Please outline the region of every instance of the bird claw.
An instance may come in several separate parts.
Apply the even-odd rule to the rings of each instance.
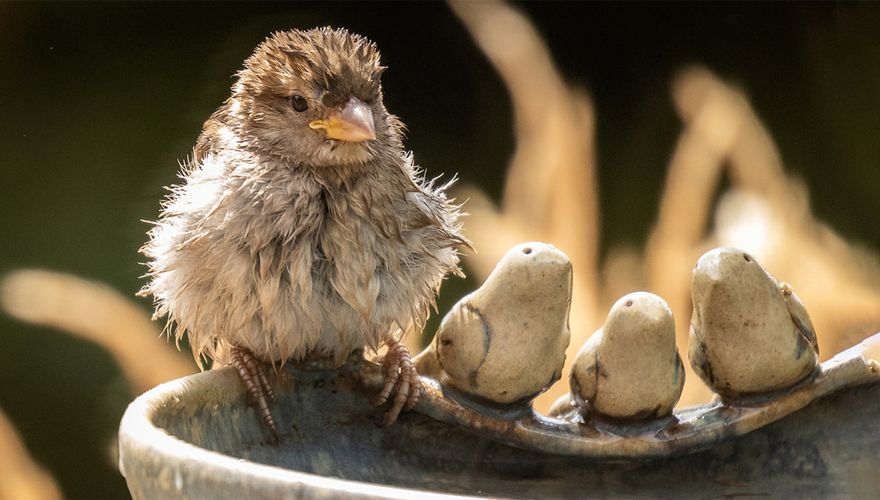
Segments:
[[[406,346],[395,339],[388,342],[388,351],[383,361],[385,381],[382,391],[378,394],[374,402],[378,406],[385,404],[390,398],[392,393],[396,391],[391,406],[384,416],[381,425],[388,426],[394,423],[402,410],[410,410],[417,404],[421,390],[420,378],[412,362],[410,354]]]
[[[230,351],[231,363],[236,369],[246,388],[249,405],[255,406],[260,414],[263,424],[271,431],[275,445],[279,442],[279,434],[276,424],[269,408],[269,402],[276,403],[276,395],[269,382],[269,375],[265,365],[248,350],[240,347],[233,347]]]

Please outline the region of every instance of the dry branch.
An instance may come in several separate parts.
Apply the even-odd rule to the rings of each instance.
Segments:
[[[107,349],[117,362],[133,389],[139,394],[163,382],[195,372],[197,367],[161,340],[159,330],[139,306],[108,286],[66,274],[39,270],[20,270],[7,275],[0,283],[0,305],[10,315],[24,321],[56,328],[97,344]]]

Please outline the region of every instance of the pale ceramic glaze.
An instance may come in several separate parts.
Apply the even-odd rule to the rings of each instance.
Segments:
[[[371,401],[385,382],[381,365],[352,363],[337,370],[313,370],[287,365],[273,378],[281,438],[278,445],[270,443],[252,407],[247,406],[244,387],[233,368],[214,370],[170,382],[149,391],[129,406],[119,430],[120,467],[134,499],[210,499],[461,498],[465,495],[496,498],[552,498],[611,497],[684,498],[760,496],[770,498],[876,498],[880,411],[880,334],[824,363],[821,376],[791,392],[747,406],[708,405],[677,410],[674,419],[652,423],[600,424],[576,414],[547,419],[533,414],[500,415],[497,411],[479,413],[444,396],[438,383],[425,377],[425,392],[413,412],[406,413],[391,427],[379,427],[373,422],[383,414]]]
[[[723,247],[711,250],[700,258],[692,272],[692,293],[694,309],[691,325],[689,348],[690,360],[697,374],[724,399],[784,389],[798,383],[815,371],[817,363],[816,337],[805,308],[787,284],[780,283],[757,263],[753,257],[739,249]]]
[[[559,379],[570,337],[568,318],[571,297],[572,267],[566,255],[551,245],[533,242],[516,245],[502,259],[480,288],[460,300],[444,318],[430,347],[416,359],[420,373],[436,376],[446,386],[497,403],[509,403],[532,398]]]
[[[675,327],[672,313],[665,301],[656,295],[645,292],[634,292],[621,297],[612,307],[603,326],[591,336],[578,353],[573,366],[570,381],[574,404],[587,413],[592,412],[619,419],[659,418],[669,415],[679,398],[684,382],[684,370],[675,345]]]

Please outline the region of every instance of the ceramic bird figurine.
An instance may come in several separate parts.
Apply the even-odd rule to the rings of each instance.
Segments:
[[[570,379],[572,402],[584,413],[596,413],[613,418],[634,420],[664,417],[671,413],[681,394],[685,378],[684,366],[676,348],[674,319],[670,308],[662,298],[648,292],[635,292],[623,296],[611,308],[603,326],[591,336],[579,351],[573,365]]]
[[[779,282],[757,263],[752,256],[740,249],[723,247],[710,250],[699,259],[692,273],[692,291],[694,311],[691,323],[689,346],[690,360],[697,374],[714,390],[725,399],[777,390],[792,386],[816,370],[818,350],[816,333],[801,301],[788,284]]]
[[[340,365],[353,350],[386,346],[386,383],[377,400],[380,405],[396,393],[383,423],[391,424],[401,410],[415,404],[420,386],[407,349],[398,341],[405,332],[422,328],[441,282],[448,273],[459,273],[458,250],[468,244],[460,233],[459,207],[451,203],[441,187],[427,181],[402,144],[404,125],[383,106],[380,55],[374,43],[340,28],[277,32],[258,46],[238,73],[230,97],[206,122],[179,184],[173,187],[142,251],[148,258],[150,280],[141,293],[154,296],[157,316],[167,315],[179,339],[186,333],[195,355],[216,358],[226,349],[263,419],[277,440],[277,429],[267,403],[273,399],[265,364],[327,356]]]
[[[572,266],[567,256],[551,245],[534,242],[520,244],[509,250],[480,287],[460,300],[444,317],[432,343],[416,360],[420,370],[438,378],[443,385],[494,403],[506,404],[529,401],[559,379],[570,337],[568,322],[572,285]]]

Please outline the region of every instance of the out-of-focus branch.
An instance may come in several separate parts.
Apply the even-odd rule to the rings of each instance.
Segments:
[[[110,287],[66,274],[39,270],[20,270],[7,275],[0,283],[0,307],[12,316],[31,323],[54,327],[104,347],[115,359],[135,392],[141,393],[163,382],[195,372],[197,367],[158,338],[161,334],[141,308]]]
[[[509,247],[520,241],[541,240],[556,244],[571,257],[575,269],[569,359],[601,321],[599,300],[614,301],[614,294],[643,287],[666,298],[676,318],[678,350],[686,352],[691,311],[690,270],[698,256],[714,245],[738,246],[750,252],[778,277],[793,285],[810,310],[823,353],[829,356],[874,331],[880,320],[880,264],[874,254],[851,246],[811,214],[805,188],[786,174],[779,151],[742,91],[724,82],[703,67],[684,70],[673,84],[673,101],[685,126],[672,156],[656,222],[641,262],[635,250],[612,252],[606,263],[606,282],[599,288],[597,268],[598,215],[595,174],[593,109],[587,96],[568,87],[553,65],[549,51],[529,21],[516,10],[501,2],[454,2],[450,4],[509,88],[515,117],[516,150],[510,164],[500,210],[477,188],[463,187],[463,194],[471,199],[468,231],[480,252],[466,262],[482,279]],[[711,395],[687,365],[688,381],[680,403],[684,405],[705,402]],[[724,167],[728,167],[733,189],[722,196],[716,211],[712,205]],[[564,390],[560,383],[538,401],[539,409]],[[714,227],[708,230],[711,213],[715,212]]]
[[[734,246],[750,252],[778,278],[792,284],[806,304],[816,327],[822,353],[828,357],[875,331],[880,320],[880,266],[874,253],[855,249],[812,215],[803,184],[786,176],[778,149],[743,93],[702,68],[689,68],[679,76],[672,92],[676,107],[685,127],[671,160],[657,223],[649,239],[645,259],[648,288],[667,299],[676,317],[678,348],[686,349],[691,306],[689,288],[690,268],[701,253],[714,246]],[[688,364],[688,380],[680,405],[706,402],[711,394],[692,373]],[[709,233],[705,227],[712,209],[711,200],[717,190],[721,170],[726,164],[729,169],[733,189],[723,194],[715,212],[714,226]]]
[[[702,239],[711,208],[712,197],[717,187],[723,161],[739,131],[742,120],[726,101],[731,97],[711,86],[708,74],[696,69],[682,75],[674,86],[673,94],[677,109],[685,123],[686,129],[680,136],[669,166],[666,182],[660,201],[658,221],[650,237],[646,252],[649,284],[656,289],[663,288],[667,280],[669,259],[681,255]]]
[[[484,278],[509,248],[518,242],[534,240],[551,242],[570,257],[575,270],[571,316],[572,343],[567,358],[571,362],[576,351],[597,325],[598,296],[597,257],[599,232],[598,199],[595,175],[594,124],[592,103],[585,92],[568,86],[554,65],[548,49],[533,25],[517,9],[498,1],[476,2],[451,1],[450,5],[498,72],[509,91],[514,112],[515,153],[511,159],[500,209],[475,187],[464,187],[456,196],[471,198],[466,208],[470,214],[466,229],[478,252],[466,261],[479,279]],[[538,407],[544,408],[568,389],[563,381],[537,400]],[[567,367],[562,380],[567,381]]]
[[[664,298],[672,309],[676,322],[676,340],[680,352],[686,352],[690,319],[692,307],[690,295],[690,269],[704,249],[700,243],[704,238],[706,223],[710,216],[712,198],[717,189],[724,160],[740,132],[743,122],[742,112],[736,97],[723,86],[719,86],[713,76],[706,70],[695,68],[683,72],[673,84],[673,98],[677,110],[685,125],[669,164],[666,182],[660,201],[658,221],[649,237],[645,252],[645,264],[648,289]],[[693,372],[690,363],[685,363],[687,387],[682,394],[682,404],[702,402],[711,396],[708,389]]]
[[[6,499],[31,500],[52,500],[62,498],[61,492],[53,477],[33,460],[14,427],[2,411],[0,411],[0,465],[0,498]]]
[[[723,196],[717,210],[714,231],[701,246],[727,245],[740,247],[752,253],[778,278],[792,284],[807,306],[818,333],[818,341],[824,358],[852,345],[875,331],[880,320],[880,263],[875,253],[849,244],[825,224],[817,220],[810,209],[806,186],[786,174],[780,154],[769,133],[742,93],[704,71],[706,85],[727,98],[722,101],[730,114],[737,116],[740,126],[728,154],[732,190]]]
[[[512,221],[533,238],[555,236],[553,243],[569,255],[585,276],[587,300],[594,303],[596,294],[595,269],[597,260],[598,206],[595,178],[594,125],[592,104],[584,91],[569,88],[553,64],[549,51],[540,36],[528,20],[517,10],[501,2],[464,2],[454,1],[450,4],[499,73],[510,92],[515,119],[516,152],[510,162],[501,208],[501,218]],[[488,255],[480,249],[481,259],[491,260],[492,266],[507,248],[496,255]],[[467,205],[472,218],[482,217],[483,206],[477,214],[471,203]],[[472,231],[478,246],[485,237]]]

